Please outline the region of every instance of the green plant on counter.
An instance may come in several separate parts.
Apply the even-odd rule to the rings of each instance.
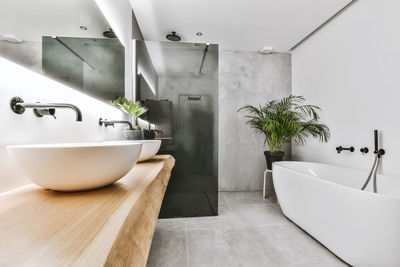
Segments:
[[[137,125],[137,118],[146,113],[148,110],[147,108],[143,107],[139,101],[135,101],[129,100],[125,97],[121,96],[112,102],[113,105],[129,115],[132,125]]]
[[[305,98],[302,96],[291,95],[280,100],[275,100],[269,101],[263,106],[256,107],[251,105],[247,105],[239,109],[238,112],[244,110],[248,112],[247,116],[248,120],[246,123],[257,132],[265,135],[265,141],[268,145],[271,152],[279,152],[282,148],[283,144],[291,142],[292,139],[298,143],[304,144],[310,136],[317,138],[322,142],[327,142],[330,137],[330,132],[328,127],[319,121],[319,116],[317,112],[321,108],[313,105],[304,105]]]

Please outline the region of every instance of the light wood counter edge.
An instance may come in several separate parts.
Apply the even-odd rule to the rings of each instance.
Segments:
[[[74,266],[103,266],[107,265],[118,266],[146,266],[147,258],[149,252],[152,239],[161,204],[165,191],[165,189],[163,190],[157,211],[157,215],[154,219],[154,224],[147,227],[151,230],[150,239],[150,243],[145,245],[144,251],[147,251],[144,261],[144,265],[140,264],[143,260],[133,259],[128,259],[126,255],[122,255],[114,250],[112,250],[114,244],[123,243],[127,240],[129,240],[129,235],[121,235],[125,230],[124,226],[129,226],[129,220],[141,219],[139,218],[133,218],[129,215],[138,211],[136,203],[150,185],[159,180],[163,181],[164,187],[166,188],[171,174],[171,171],[175,163],[175,159],[171,156],[157,156],[157,158],[162,158],[165,160],[149,172],[139,185],[140,189],[136,190],[137,194],[130,195],[119,208],[110,218],[106,224],[89,246],[82,254],[75,263]],[[136,231],[142,231],[146,229],[129,229],[128,233],[131,234]],[[132,244],[126,244],[131,251],[138,249]],[[108,259],[110,254],[118,254],[112,258],[114,259]],[[118,261],[120,264],[111,264],[112,261]],[[131,260],[130,264],[126,261]],[[148,164],[145,161],[143,164]]]

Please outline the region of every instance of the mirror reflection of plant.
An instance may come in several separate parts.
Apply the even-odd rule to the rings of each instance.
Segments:
[[[317,112],[320,111],[320,107],[313,105],[306,105],[302,104],[306,99],[302,96],[297,96],[291,95],[279,101],[275,100],[269,101],[263,106],[256,107],[248,104],[237,111],[246,110],[251,115],[245,115],[248,119],[247,124],[261,134],[265,134],[265,140],[264,144],[267,143],[271,152],[276,152],[281,151],[283,144],[291,142],[292,138],[296,143],[305,144],[310,136],[317,138],[322,142],[327,142],[330,137],[330,132],[328,127],[323,123],[319,122],[320,117]]]
[[[148,110],[147,108],[143,107],[139,101],[135,101],[129,100],[125,97],[121,96],[112,102],[113,105],[129,115],[132,125],[137,125],[137,118],[146,113]]]

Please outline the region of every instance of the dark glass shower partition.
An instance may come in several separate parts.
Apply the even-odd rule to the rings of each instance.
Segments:
[[[152,49],[156,49],[158,56],[162,52],[163,60],[166,64],[163,71],[158,71],[158,95],[156,99],[148,99],[143,102],[149,107],[148,119],[156,124],[158,129],[162,130],[163,145],[160,151],[161,154],[171,154],[175,157],[176,161],[160,212],[160,218],[204,216],[218,215],[218,94],[218,46],[214,45],[158,42],[150,42],[148,46],[150,55],[152,55]],[[157,62],[154,67],[157,71]]]

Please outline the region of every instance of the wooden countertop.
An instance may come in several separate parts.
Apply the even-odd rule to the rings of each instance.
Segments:
[[[138,164],[124,177],[114,184],[100,189],[85,192],[65,193],[45,190],[32,184],[12,192],[0,194],[0,266],[134,266],[145,266],[162,200],[175,162],[174,158],[168,155],[160,155],[149,161]]]

